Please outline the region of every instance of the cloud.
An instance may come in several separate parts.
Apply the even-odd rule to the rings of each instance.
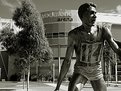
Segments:
[[[104,12],[109,13],[116,13],[116,10],[112,9],[113,10],[104,10]]]
[[[110,13],[114,13],[121,14],[121,5],[118,5],[118,7],[117,5],[115,9],[107,10],[105,10],[105,12]]]
[[[8,7],[11,12],[13,12],[15,7],[15,6],[10,3],[6,0],[1,0],[1,2],[3,5]]]
[[[116,12],[120,14],[121,14],[121,5],[118,5],[116,8]]]
[[[1,0],[2,4],[11,8],[13,8],[13,5],[11,4],[6,0]]]
[[[21,5],[21,1],[23,0],[16,0],[19,5]]]

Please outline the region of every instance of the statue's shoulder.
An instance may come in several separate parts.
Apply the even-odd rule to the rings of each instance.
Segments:
[[[73,29],[70,31],[69,31],[68,35],[70,36],[74,36],[78,34],[81,29],[81,26],[80,26],[78,27],[77,27]]]

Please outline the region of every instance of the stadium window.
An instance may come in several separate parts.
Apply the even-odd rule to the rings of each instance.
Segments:
[[[59,37],[65,37],[65,33],[63,32],[59,32]]]
[[[52,38],[52,33],[47,33],[46,36],[48,38]]]
[[[53,38],[58,38],[58,33],[53,33]]]

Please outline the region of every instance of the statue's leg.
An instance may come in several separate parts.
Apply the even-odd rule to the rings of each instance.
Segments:
[[[92,88],[93,86],[94,91],[107,91],[107,88],[105,82],[103,78],[100,78],[102,79],[91,81]]]
[[[87,81],[87,80],[84,76],[80,74],[74,73],[71,79],[69,84],[68,91],[81,91],[81,90]]]

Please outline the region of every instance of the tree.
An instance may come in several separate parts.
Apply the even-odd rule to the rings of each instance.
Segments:
[[[7,35],[4,39],[4,36],[2,39],[3,43],[2,43],[6,48],[9,52],[11,54],[15,54],[21,59],[17,60],[16,59],[16,63],[20,63],[24,64],[20,67],[22,67],[22,69],[26,69],[28,74],[26,75],[28,75],[27,79],[28,83],[27,90],[29,87],[29,83],[30,69],[30,65],[36,61],[39,60],[39,61],[50,62],[48,61],[52,59],[52,51],[45,36],[44,28],[42,20],[39,13],[36,9],[35,5],[29,0],[25,0],[21,1],[21,6],[17,8],[16,9],[13,15],[13,18],[11,18],[15,21],[15,25],[22,29],[21,30],[20,32],[16,34],[10,33],[12,35],[7,34],[5,35]],[[12,41],[9,44],[8,40]],[[9,35],[9,38],[8,36]]]

